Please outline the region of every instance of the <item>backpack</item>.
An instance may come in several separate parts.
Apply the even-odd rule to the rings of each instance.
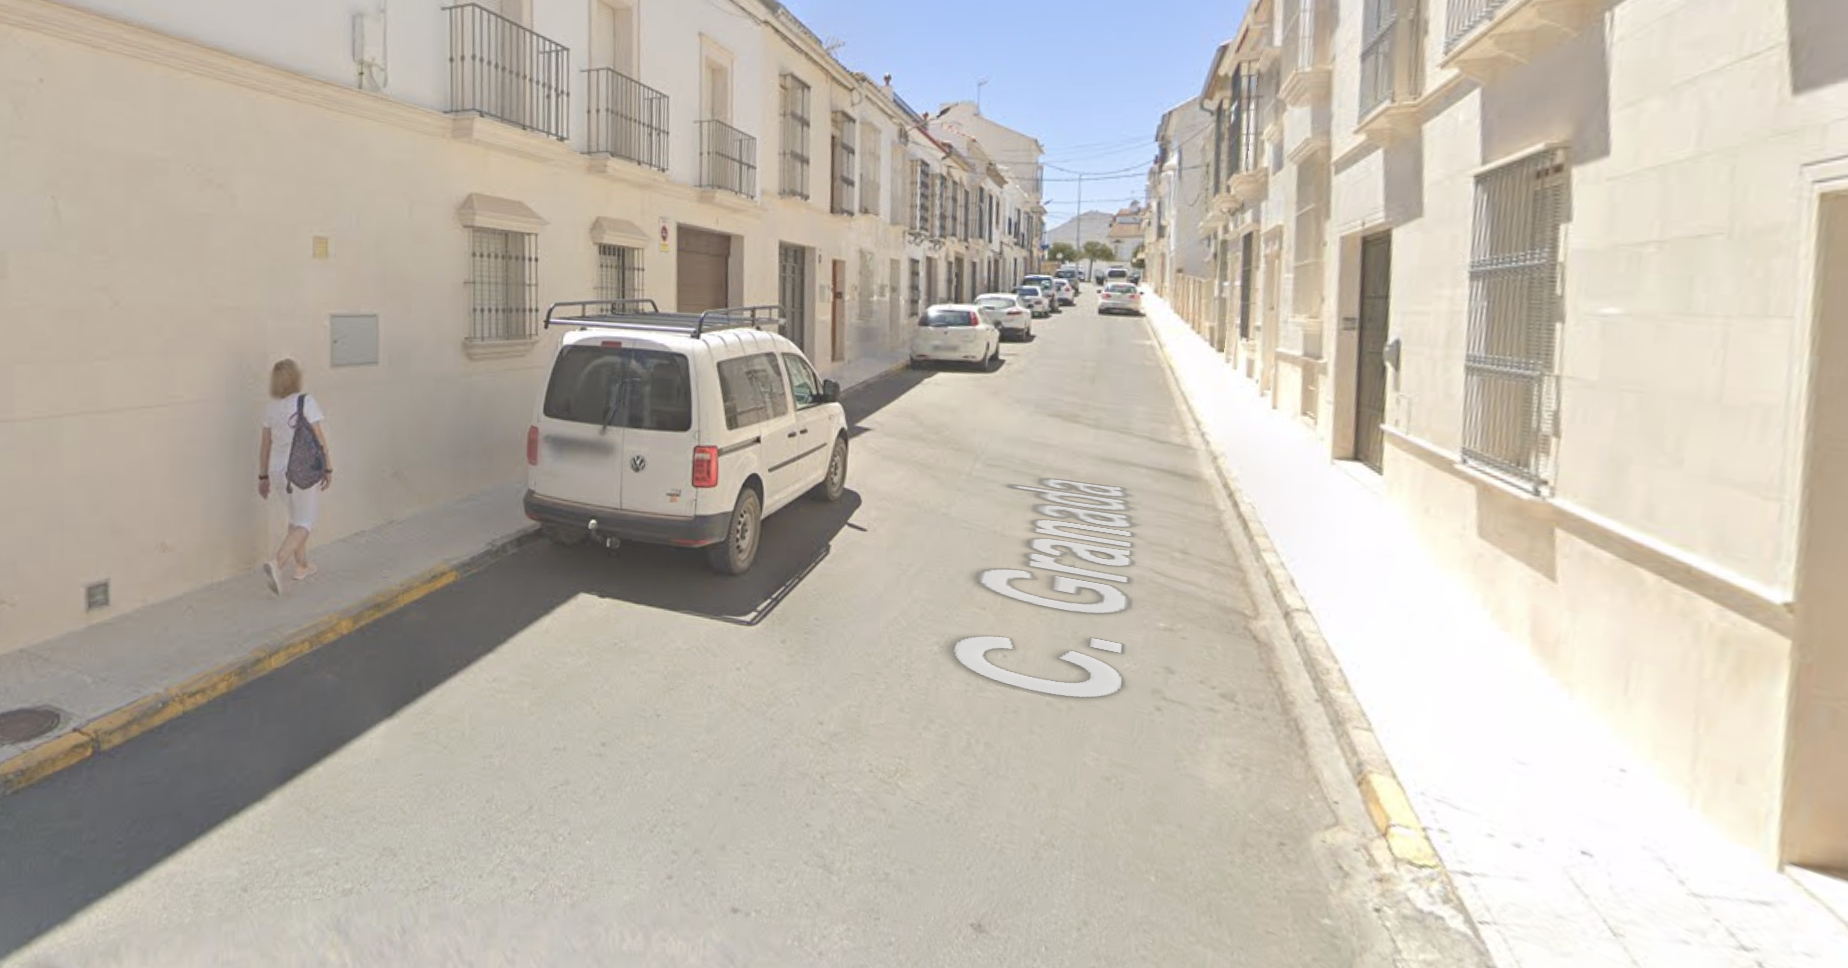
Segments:
[[[290,455],[286,470],[286,481],[296,489],[305,490],[319,485],[326,477],[326,460],[318,439],[304,416],[306,393],[298,395],[296,410],[292,421],[293,433]]]

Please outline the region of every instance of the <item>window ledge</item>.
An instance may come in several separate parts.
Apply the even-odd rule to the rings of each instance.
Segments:
[[[515,358],[526,355],[539,343],[538,337],[518,339],[465,339],[462,344],[466,353],[471,360],[485,360]]]
[[[1291,107],[1300,107],[1320,102],[1327,99],[1331,92],[1331,70],[1326,65],[1313,68],[1292,70],[1284,79],[1279,89],[1279,97]]]
[[[1396,101],[1380,105],[1361,119],[1355,131],[1369,142],[1384,146],[1395,142],[1416,130],[1419,123],[1419,109],[1417,101]]]

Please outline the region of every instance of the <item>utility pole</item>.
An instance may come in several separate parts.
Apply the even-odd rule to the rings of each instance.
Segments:
[[[1077,180],[1077,217],[1075,222],[1077,235],[1076,247],[1079,254],[1083,256],[1084,247],[1082,218],[1084,214],[1082,190],[1082,185],[1084,176],[1080,174]],[[1086,277],[1093,276],[1093,268],[1091,264],[1094,260],[1087,259]]]

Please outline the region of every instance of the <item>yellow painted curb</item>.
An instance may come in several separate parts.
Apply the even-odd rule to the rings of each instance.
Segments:
[[[1392,776],[1370,772],[1361,777],[1358,785],[1366,807],[1377,829],[1385,838],[1394,855],[1417,866],[1433,868],[1441,866],[1436,854],[1401,786]]]
[[[344,611],[337,613],[274,643],[167,690],[143,698],[91,720],[65,734],[0,763],[0,795],[16,792],[99,753],[116,747],[196,709],[459,580],[471,564],[496,557],[502,549],[520,544],[499,542],[461,566],[439,566]]]
[[[95,750],[90,737],[79,732],[71,732],[39,745],[0,764],[0,794],[11,793],[89,758]]]

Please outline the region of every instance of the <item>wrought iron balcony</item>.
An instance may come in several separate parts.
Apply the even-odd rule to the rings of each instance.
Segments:
[[[622,158],[650,168],[665,171],[668,167],[668,96],[608,67],[585,71],[589,96],[587,153]]]
[[[1318,9],[1323,0],[1285,0],[1288,4],[1285,14],[1282,44],[1283,64],[1279,98],[1291,105],[1296,106],[1327,97],[1330,73],[1328,53],[1327,30]]]
[[[1486,79],[1503,67],[1529,62],[1559,40],[1580,30],[1601,11],[1600,0],[1447,0],[1443,64],[1478,79]]]
[[[757,142],[755,138],[719,120],[705,120],[697,123],[700,143],[700,163],[698,187],[728,191],[748,198],[756,196]]]
[[[569,53],[566,47],[480,5],[471,3],[444,8],[449,15],[450,85],[450,114],[479,114],[560,140],[568,138]]]
[[[1422,75],[1414,17],[1401,10],[1397,0],[1377,0],[1369,4],[1363,24],[1363,43],[1360,62],[1359,127],[1361,133],[1373,141],[1388,142],[1402,135],[1416,124],[1416,104],[1422,93]]]

